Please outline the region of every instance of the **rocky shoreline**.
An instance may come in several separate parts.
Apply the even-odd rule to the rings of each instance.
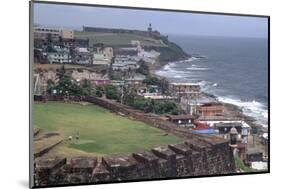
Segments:
[[[230,112],[233,117],[236,117],[246,122],[251,128],[251,129],[256,128],[257,130],[257,134],[263,133],[264,132],[268,132],[268,127],[264,127],[260,124],[258,124],[256,119],[250,116],[246,115],[240,107],[236,105],[222,102],[220,100],[220,103],[222,103],[227,111]],[[155,72],[163,67],[170,62],[161,63],[161,64],[158,62],[154,64],[156,65],[150,66],[150,70],[151,74],[152,75],[159,78],[163,78],[168,79],[164,77],[157,75]],[[210,98],[217,99],[217,97],[213,94],[211,94],[207,92],[203,92],[202,94]],[[179,61],[183,59],[177,59],[179,60],[175,60],[175,61]]]

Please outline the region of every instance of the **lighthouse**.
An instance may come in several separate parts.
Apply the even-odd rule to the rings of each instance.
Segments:
[[[152,34],[152,27],[151,23],[149,23],[149,27],[147,29],[148,35],[151,36]]]

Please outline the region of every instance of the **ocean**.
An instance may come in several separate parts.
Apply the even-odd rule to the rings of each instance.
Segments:
[[[192,55],[192,58],[183,61],[171,62],[155,72],[156,74],[165,77],[171,81],[180,82],[195,82],[200,84],[203,91],[217,96],[220,101],[240,106],[245,114],[255,118],[260,125],[267,127],[268,123],[268,40],[260,38],[244,38],[222,37],[178,36],[169,36],[169,40],[174,42],[184,49],[184,51]]]

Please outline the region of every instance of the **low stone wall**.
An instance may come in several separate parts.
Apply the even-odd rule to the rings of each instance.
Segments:
[[[57,142],[49,146],[48,146],[45,148],[41,150],[36,153],[34,153],[34,158],[37,158],[45,154],[61,143],[64,141],[61,140]]]
[[[178,144],[172,144],[155,148],[148,151],[119,156],[107,156],[100,159],[83,157],[70,159],[70,163],[66,163],[65,158],[55,159],[49,159],[37,158],[35,162],[35,180],[36,186],[59,185],[71,184],[92,183],[118,182],[125,181],[142,180],[168,178],[173,178],[198,176],[235,173],[235,164],[232,151],[228,144],[228,141],[217,137],[206,135],[194,134],[186,129],[177,127],[175,124],[157,118],[150,114],[146,114],[142,112],[133,109],[129,107],[106,99],[91,97],[83,97],[81,100],[93,103],[117,113],[120,113],[137,120],[142,121],[150,125],[161,129],[169,133],[182,137],[185,142]]]
[[[35,183],[39,186],[71,184],[86,183],[95,183],[114,182],[140,180],[167,178],[211,175],[218,174],[227,174],[235,172],[235,166],[232,153],[227,143],[222,141],[220,142],[207,139],[191,139],[179,144],[173,144],[166,146],[158,147],[148,151],[119,156],[113,156],[103,157],[99,162],[97,158],[89,158],[83,157],[70,159],[70,163],[66,163],[65,158],[55,159],[36,159],[35,166]]]

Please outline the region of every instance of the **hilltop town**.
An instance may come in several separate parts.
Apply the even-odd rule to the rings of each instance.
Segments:
[[[199,84],[190,82],[180,83],[176,82],[172,83],[165,79],[154,75],[151,70],[158,68],[169,61],[184,60],[191,57],[175,44],[169,41],[168,37],[153,29],[150,23],[146,31],[136,30],[90,27],[84,25],[82,31],[77,31],[66,29],[34,26],[34,49],[33,80],[34,98],[35,102],[61,101],[66,102],[93,102],[114,112],[121,116],[126,116],[127,111],[132,112],[126,117],[138,120],[138,116],[148,120],[152,119],[162,123],[171,123],[171,127],[159,128],[165,131],[164,135],[174,134],[178,136],[177,128],[183,132],[206,136],[206,141],[209,136],[214,136],[228,141],[229,145],[233,152],[236,165],[236,172],[262,171],[267,169],[267,151],[268,139],[267,132],[258,128],[252,120],[235,107],[218,101],[214,96],[202,92]],[[78,141],[81,134],[77,131],[76,137]],[[120,111],[110,110],[115,107],[119,107]],[[73,140],[74,136],[69,136],[67,140]],[[168,141],[177,141],[173,137]]]

